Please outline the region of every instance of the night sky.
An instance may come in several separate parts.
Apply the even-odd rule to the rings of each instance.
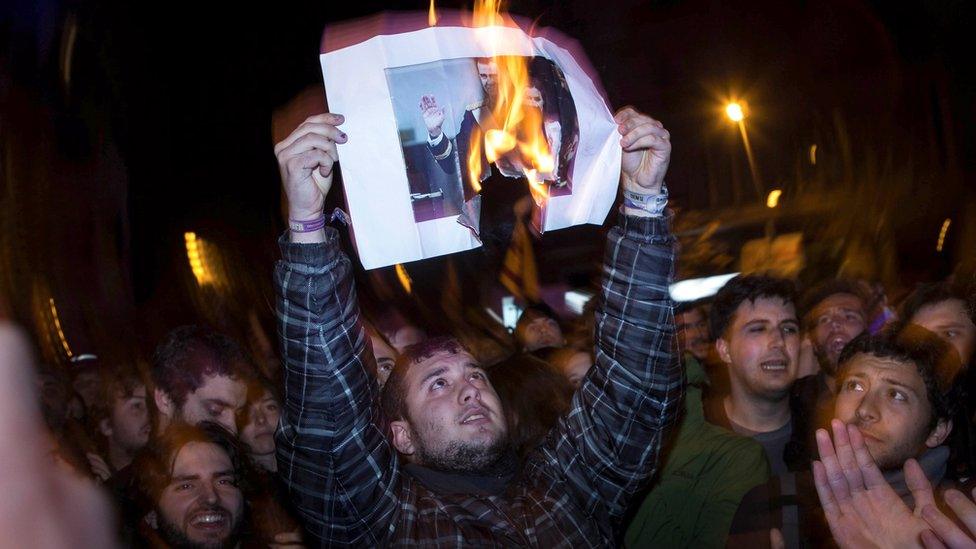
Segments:
[[[971,209],[966,233],[962,213],[974,200],[974,66],[970,54],[974,4],[960,0],[939,2],[781,1],[768,2],[666,1],[655,2],[574,0],[566,2],[513,2],[509,9],[579,39],[601,77],[613,109],[630,104],[662,120],[672,133],[674,149],[668,180],[676,205],[685,210],[712,212],[757,202],[736,130],[720,117],[723,100],[744,97],[750,105],[749,129],[765,189],[783,187],[785,199],[817,201],[825,190],[853,194],[861,184],[906,196],[882,212],[897,245],[898,269],[915,277],[945,276],[965,256],[964,241],[975,242]],[[284,2],[262,8],[228,3],[141,3],[14,0],[3,7],[0,62],[5,115],[24,101],[50,121],[54,136],[18,133],[15,123],[0,127],[25,150],[34,138],[53,143],[46,153],[68,158],[82,171],[98,156],[97,175],[76,198],[92,216],[102,216],[98,188],[120,200],[117,235],[125,297],[133,306],[118,313],[186,320],[183,232],[192,230],[221,244],[232,264],[260,270],[269,285],[276,236],[283,230],[271,131],[271,113],[310,85],[321,84],[317,50],[325,24],[393,9],[426,10],[425,2],[356,2],[356,7],[336,9],[340,2]],[[59,82],[64,30],[70,20],[78,28],[71,85]],[[559,242],[592,238],[599,250],[599,228],[583,228],[552,236],[546,252],[559,257]],[[937,226],[949,216],[957,220],[947,257],[933,255]],[[809,145],[817,143],[823,158],[816,172],[804,163]],[[22,182],[8,173],[6,198]],[[43,198],[30,217],[44,218]],[[70,262],[49,267],[70,270]],[[442,8],[465,6],[442,1]],[[81,251],[70,261],[85,262]],[[20,253],[59,253],[42,249]]]

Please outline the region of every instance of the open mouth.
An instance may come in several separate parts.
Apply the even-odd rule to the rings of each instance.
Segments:
[[[230,521],[227,513],[218,511],[209,511],[194,515],[189,524],[196,529],[207,531],[215,531],[224,529]]]
[[[487,410],[482,408],[471,410],[462,418],[460,422],[462,425],[473,424],[480,424],[490,422],[489,414]]]
[[[828,350],[831,354],[835,354],[839,355],[848,342],[846,338],[841,336],[837,336],[832,338],[828,340]]]
[[[762,371],[773,373],[786,373],[789,361],[785,359],[773,359],[764,361],[760,364]]]

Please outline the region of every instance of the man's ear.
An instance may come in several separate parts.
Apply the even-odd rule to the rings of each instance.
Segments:
[[[715,347],[719,357],[725,364],[731,364],[732,362],[731,356],[729,350],[729,343],[723,338],[721,337],[715,340]]]
[[[157,515],[156,511],[151,511],[144,517],[144,521],[154,530],[158,529],[158,524]]]
[[[171,419],[174,415],[175,406],[169,395],[164,391],[156,387],[153,394],[156,407],[159,413]]]
[[[99,421],[98,428],[101,434],[107,437],[112,437],[113,431],[111,426],[111,422],[108,418],[104,418]]]
[[[412,430],[408,422],[404,420],[397,420],[390,423],[392,434],[392,441],[397,451],[405,456],[409,459],[415,454],[416,450],[414,442]]]
[[[925,443],[928,448],[934,448],[942,444],[947,438],[951,432],[953,427],[953,423],[951,419],[940,419],[935,427],[930,434]]]

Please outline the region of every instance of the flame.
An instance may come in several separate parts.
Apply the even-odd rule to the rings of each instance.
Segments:
[[[480,178],[482,165],[481,164],[482,133],[480,127],[475,125],[471,136],[467,161],[470,183],[475,192],[481,192]],[[486,152],[486,156],[489,156],[489,161],[495,161],[491,156],[494,151]],[[488,139],[486,135],[485,142]]]
[[[471,186],[479,191],[482,172],[481,156],[483,150],[485,159],[496,164],[502,173],[508,176],[524,175],[529,183],[529,188],[536,203],[541,206],[548,197],[546,180],[554,178],[555,162],[545,133],[543,116],[539,98],[541,90],[536,90],[536,96],[530,97],[527,92],[533,87],[528,70],[527,57],[498,54],[502,33],[494,32],[489,35],[490,64],[479,63],[479,74],[486,89],[488,114],[481,114],[481,129],[476,129],[471,137],[467,161]],[[502,0],[475,0],[473,26],[486,28],[503,26]]]
[[[435,5],[434,0],[430,0],[429,10],[428,15],[428,20],[429,26],[435,26],[437,22],[438,18],[435,9]]]

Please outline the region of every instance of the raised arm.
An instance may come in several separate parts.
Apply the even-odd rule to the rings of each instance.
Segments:
[[[379,545],[384,527],[396,511],[395,487],[399,474],[394,453],[377,422],[376,388],[368,369],[374,359],[361,324],[349,258],[341,251],[336,230],[324,226],[323,205],[333,180],[333,166],[337,160],[336,145],[348,139],[336,126],[342,123],[341,115],[325,114],[310,117],[275,148],[288,205],[290,231],[280,241],[282,256],[275,269],[276,309],[284,359],[285,398],[277,440],[278,472],[309,532],[322,544],[364,546]]]
[[[673,274],[675,252],[666,217],[652,213],[655,196],[661,194],[671,148],[668,133],[659,122],[626,108],[615,117],[620,127],[623,156],[621,180],[624,190],[636,194],[629,194],[618,224],[609,234],[604,263],[604,274],[599,306],[596,312],[596,362],[573,400],[571,411],[556,427],[557,432],[543,448],[544,466],[568,483],[579,504],[591,515],[598,517],[607,539],[619,538],[622,519],[633,495],[655,470],[665,429],[675,421],[680,408],[683,376],[677,361],[672,358],[673,312],[668,290]]]

